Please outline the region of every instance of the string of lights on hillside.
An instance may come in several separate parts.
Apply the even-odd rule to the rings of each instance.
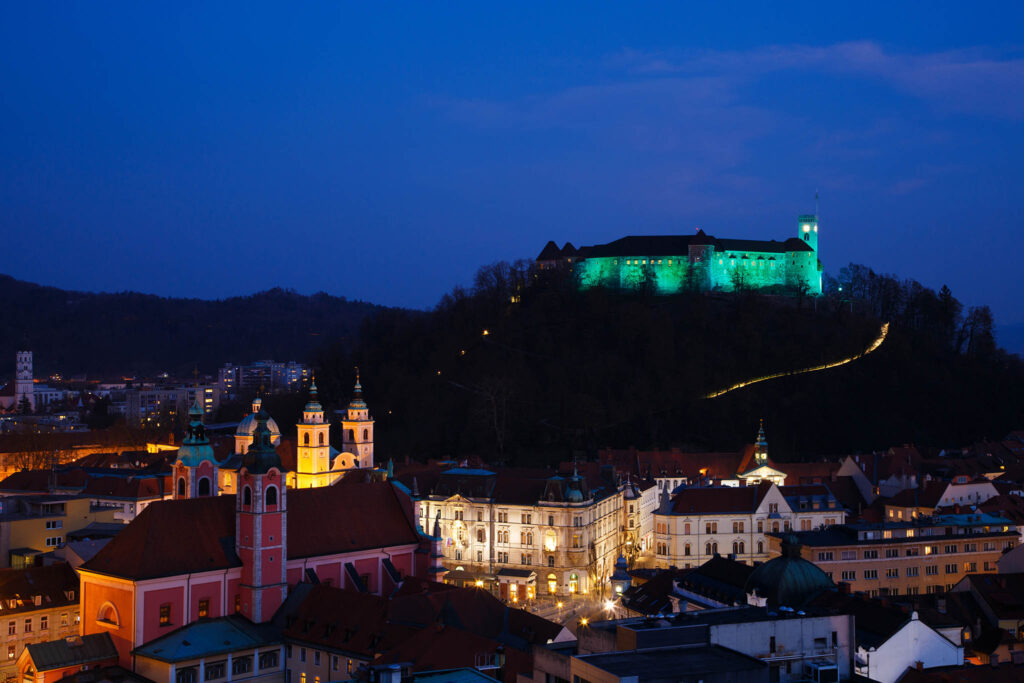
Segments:
[[[878,337],[863,352],[826,364],[794,370],[780,372],[755,378],[740,382],[723,389],[708,394],[704,397],[708,399],[716,398],[732,391],[758,383],[778,378],[792,376],[825,370],[841,366],[850,363],[867,355],[879,348],[886,338],[889,327],[889,322],[882,324]]]

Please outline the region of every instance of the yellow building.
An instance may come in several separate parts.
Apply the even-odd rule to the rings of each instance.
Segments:
[[[55,640],[77,635],[79,631],[78,577],[68,564],[62,563],[57,565],[0,570],[0,633],[5,634],[6,655],[0,666],[0,678],[9,682],[15,680],[17,673],[17,661],[27,645]]]
[[[67,533],[77,531],[93,523],[117,523],[114,508],[93,505],[90,498],[65,495],[41,495],[37,496],[13,496],[0,499],[0,567],[13,567],[18,568],[34,564],[36,557],[54,550],[64,544]]]
[[[985,514],[940,515],[899,523],[837,525],[833,527],[794,534],[802,547],[801,556],[815,563],[835,581],[849,584],[852,591],[877,596],[913,595],[947,592],[967,574],[997,573],[999,559],[1005,550],[1014,547],[1019,534],[1011,521]],[[772,534],[769,538],[771,553],[779,555],[784,534]]]

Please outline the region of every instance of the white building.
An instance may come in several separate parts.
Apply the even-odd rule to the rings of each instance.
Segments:
[[[34,391],[33,368],[33,353],[29,351],[18,351],[16,355],[15,376],[14,380],[6,385],[0,392],[0,410],[7,411],[19,411],[23,401],[27,401],[31,412],[36,411],[36,401]]]
[[[608,582],[627,538],[626,527],[630,518],[628,505],[632,503],[636,542],[644,543],[642,511],[647,505],[642,490],[630,491],[631,501],[623,511],[625,484],[617,484],[610,476],[599,481],[576,474],[563,477],[544,471],[453,468],[442,472],[432,490],[417,500],[417,516],[423,529],[437,528],[443,540],[444,565],[450,570],[449,581],[497,583],[501,598],[517,601],[530,600],[540,595],[561,596],[611,591]]]
[[[655,567],[675,566],[682,568],[699,566],[716,555],[734,555],[737,560],[749,563],[768,561],[770,554],[766,534],[794,530],[808,530],[845,523],[846,512],[824,486],[816,485],[779,488],[775,483],[763,482],[755,486],[731,487],[727,486],[684,488],[672,498],[664,497],[661,507],[654,515]]]

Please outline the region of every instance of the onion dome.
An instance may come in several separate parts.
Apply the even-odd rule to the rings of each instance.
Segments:
[[[795,535],[787,534],[782,541],[782,555],[757,567],[749,576],[745,586],[745,592],[749,595],[756,592],[757,596],[765,598],[769,607],[787,606],[791,608],[798,608],[823,591],[835,589],[835,585],[825,572],[813,563],[800,556],[801,545]]]
[[[316,383],[314,378],[310,388],[310,399],[303,411],[309,413],[314,412],[322,412],[323,410],[322,405],[319,403]]]
[[[363,399],[362,388],[360,381],[360,376],[358,368],[356,368],[356,381],[354,387],[353,397],[349,405],[349,409],[366,409],[367,405]]]
[[[189,467],[198,466],[200,462],[207,460],[216,464],[217,462],[203,423],[203,411],[197,398],[188,412],[190,420],[187,433],[178,451],[177,462]]]
[[[272,442],[272,434],[268,427],[269,415],[264,411],[260,411],[255,417],[256,427],[253,433],[254,439],[247,452],[242,458],[242,465],[250,474],[265,474],[273,468],[284,470],[281,461]]]

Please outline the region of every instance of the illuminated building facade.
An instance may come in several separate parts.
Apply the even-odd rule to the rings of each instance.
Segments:
[[[33,351],[18,351],[16,355],[15,376],[14,380],[6,385],[0,392],[0,411],[20,411],[24,403],[27,402],[29,409],[34,412],[36,408],[36,400],[33,376]]]
[[[813,295],[821,294],[823,268],[818,255],[818,221],[816,215],[803,215],[798,217],[797,236],[781,242],[773,240],[718,239],[699,230],[694,236],[630,236],[602,245],[585,246],[577,250],[568,243],[560,250],[554,242],[549,242],[535,260],[539,269],[569,267],[583,289],[598,286],[619,289],[649,289],[655,293],[670,294],[682,291],[735,290],[801,291]]]
[[[417,513],[422,529],[439,525],[443,545],[444,565],[450,571],[448,581],[496,583],[500,597],[519,603],[540,596],[565,596],[610,590],[609,580],[627,537],[622,528],[628,517],[623,511],[625,486],[611,480],[591,481],[581,475],[553,476],[547,471],[454,468],[443,472],[431,492],[417,501]],[[641,502],[633,500],[637,514]],[[646,490],[653,494],[653,485]]]
[[[905,522],[896,522],[851,524],[797,533],[803,557],[815,563],[835,581],[849,583],[853,592],[863,591],[873,596],[913,595],[948,592],[966,574],[997,573],[1000,556],[1015,546],[1018,539],[1017,527],[1009,520],[982,513],[938,515]],[[773,552],[778,553],[783,539],[774,535],[770,539]]]

